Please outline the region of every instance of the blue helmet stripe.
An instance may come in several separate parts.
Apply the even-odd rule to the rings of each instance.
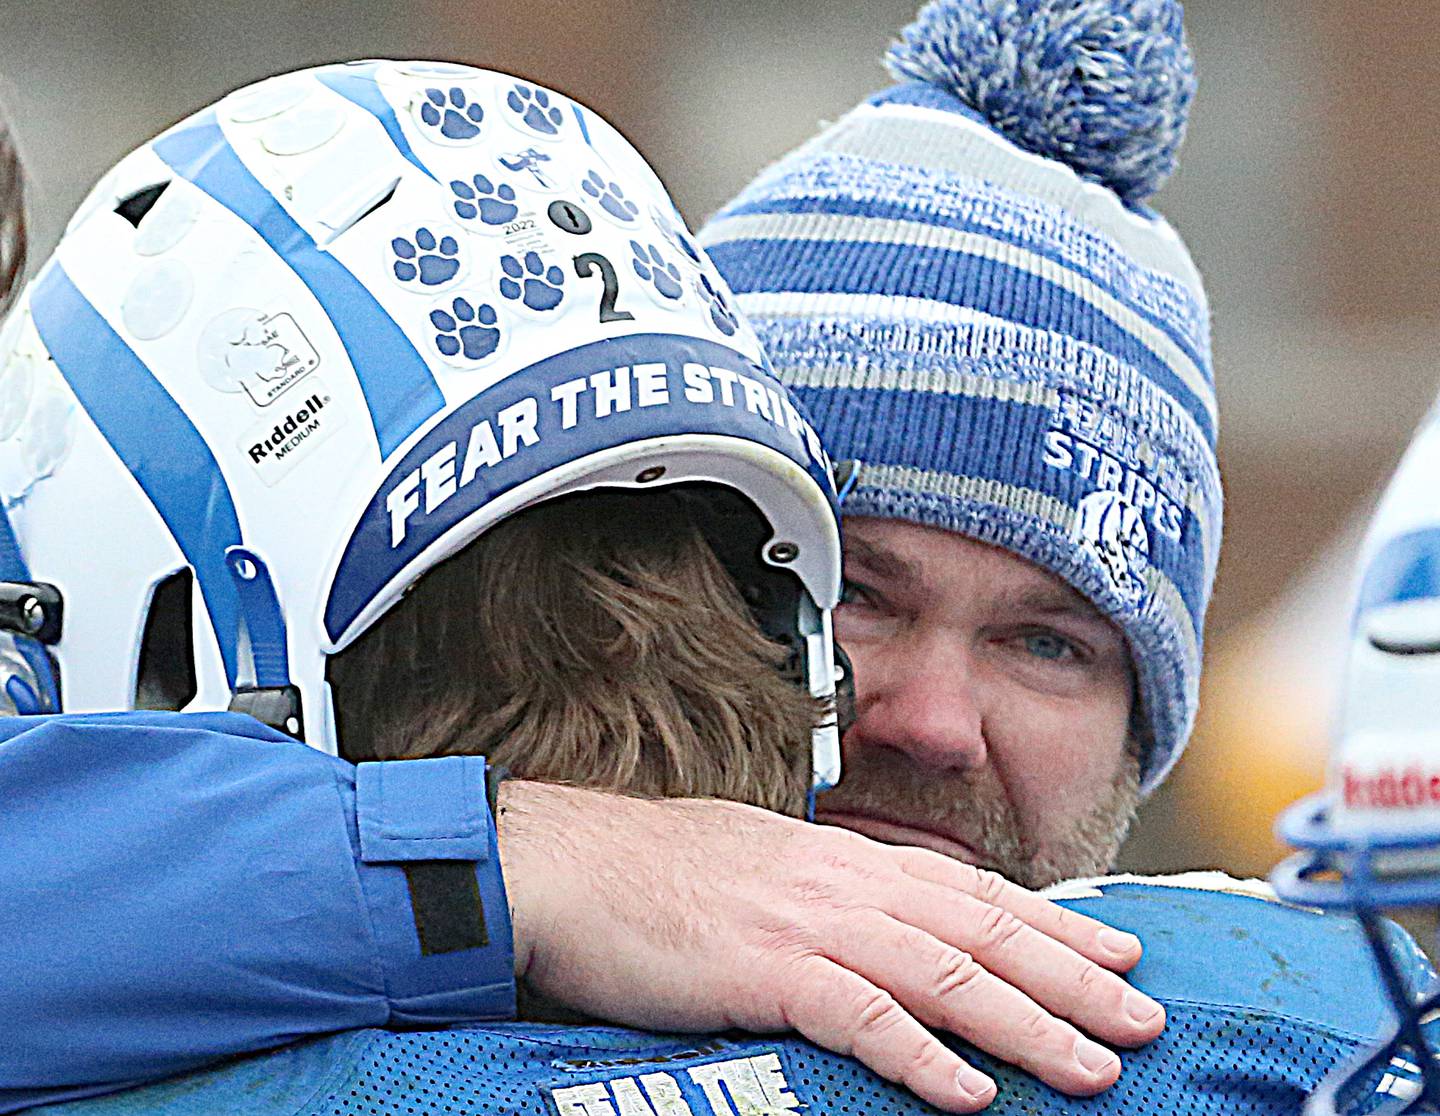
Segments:
[[[593,145],[584,113],[579,105],[572,106],[574,115],[576,119],[582,136],[587,144],[592,147]]]
[[[444,398],[423,358],[369,290],[304,231],[241,162],[216,122],[213,112],[206,112],[192,124],[164,136],[154,144],[154,150],[173,169],[246,222],[304,282],[328,315],[352,361],[368,407],[382,456],[389,456],[412,432],[443,407]]]
[[[230,684],[236,679],[238,601],[225,562],[225,550],[242,542],[238,518],[228,485],[206,442],[171,395],[55,262],[41,275],[32,288],[30,308],[40,336],[79,401],[159,513],[194,572],[214,630]]]
[[[0,581],[30,581],[29,573],[8,515],[2,501],[0,501]]]
[[[1359,597],[1356,616],[1375,607],[1418,599],[1440,597],[1440,526],[1417,530],[1390,540],[1367,565]]]
[[[378,65],[372,63],[364,66],[354,66],[341,69],[321,71],[315,75],[321,83],[373,115],[380,122],[401,155],[431,179],[439,180],[415,153],[401,127],[393,107],[380,90],[374,76]]]

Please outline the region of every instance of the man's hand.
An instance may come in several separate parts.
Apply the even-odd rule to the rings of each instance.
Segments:
[[[707,1031],[733,1027],[762,1033],[793,1029],[832,1051],[848,1054],[935,1105],[954,1112],[976,1112],[995,1097],[995,1084],[938,1041],[926,1027],[949,1031],[1071,1095],[1092,1095],[1114,1084],[1121,1069],[1117,1056],[1080,1032],[1123,1047],[1149,1042],[1164,1028],[1163,1008],[1114,974],[1133,967],[1142,952],[1138,939],[1051,903],[994,875],[925,850],[886,846],[842,829],[806,824],[741,804],[685,800],[650,801],[522,780],[502,785],[499,823],[501,858],[515,924],[516,972],[537,992],[595,1018],[649,1029]]]

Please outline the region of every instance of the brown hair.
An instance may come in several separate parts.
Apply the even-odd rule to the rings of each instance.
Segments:
[[[786,649],[763,636],[739,591],[677,493],[600,491],[554,500],[507,520],[430,573],[354,645],[331,658],[329,669],[342,752],[353,761],[481,752],[518,775],[652,796],[714,796],[801,816],[809,784],[811,733],[826,711],[796,680],[782,676]]]
[[[18,289],[26,264],[28,245],[23,169],[9,121],[0,110],[0,315],[7,310]]]

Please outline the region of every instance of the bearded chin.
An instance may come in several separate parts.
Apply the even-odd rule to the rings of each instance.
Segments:
[[[1138,768],[1126,763],[1105,798],[1073,828],[1068,838],[1038,851],[1032,856],[1015,864],[1000,868],[1001,874],[1031,889],[1044,888],[1064,880],[1100,876],[1110,871],[1137,813],[1139,800]]]
[[[1139,764],[1129,748],[1107,793],[1066,833],[1042,840],[1024,830],[1020,817],[1001,782],[991,769],[939,773],[895,753],[845,755],[842,783],[821,797],[821,810],[895,818],[939,833],[980,852],[984,866],[1027,888],[1038,889],[1068,879],[1103,875],[1110,869],[1136,815],[1139,801]]]

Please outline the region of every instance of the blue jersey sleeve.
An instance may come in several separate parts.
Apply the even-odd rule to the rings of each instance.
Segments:
[[[351,766],[235,714],[133,714],[0,719],[0,934],[6,960],[0,995],[0,1111],[101,1092],[315,1034],[366,1026],[409,1026],[511,1018],[515,1007],[511,929],[478,756]],[[413,882],[422,871],[453,889],[456,869],[484,918],[457,935],[444,895],[426,911]],[[437,927],[425,941],[426,917]]]

